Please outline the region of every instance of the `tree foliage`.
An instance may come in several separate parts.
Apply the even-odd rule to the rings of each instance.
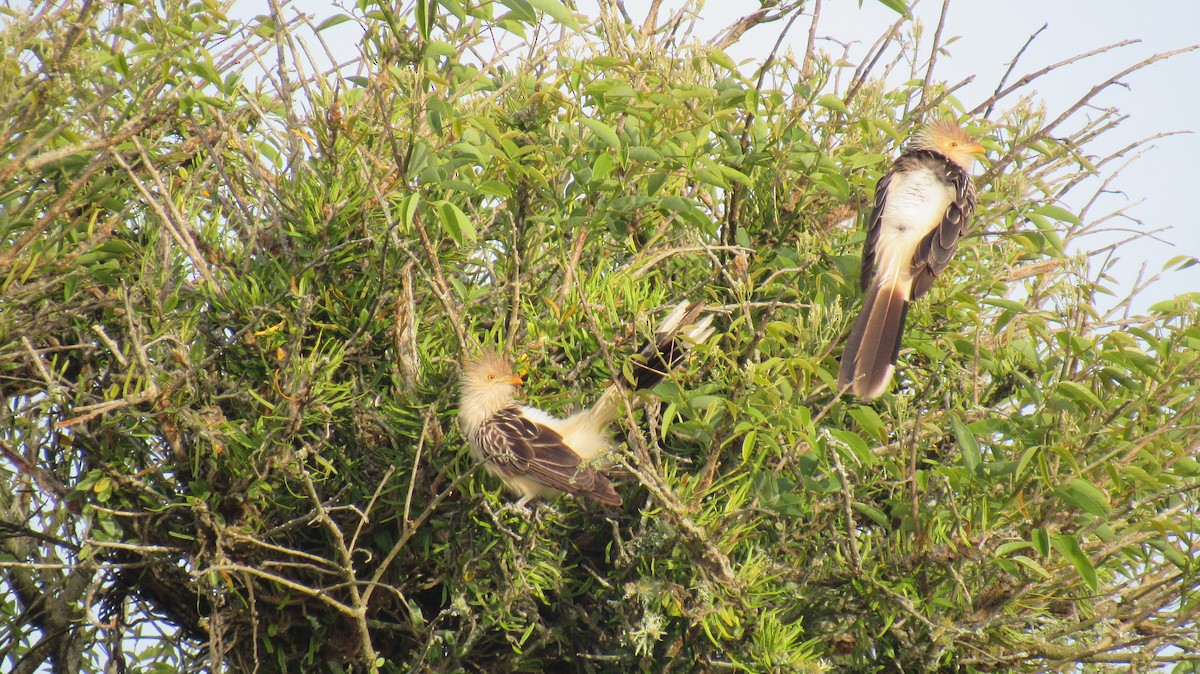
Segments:
[[[1117,112],[1048,114],[1025,77],[972,109],[936,76],[935,44],[905,15],[859,68],[810,47],[739,67],[723,48],[795,19],[804,2],[770,7],[732,26],[715,46],[689,41],[689,11],[632,19],[613,1],[589,19],[554,1],[359,3],[354,14],[292,19],[284,10],[238,23],[216,2],[151,6],[51,2],[4,12],[0,132],[0,480],[1,660],[6,671],[99,671],[119,660],[135,671],[1029,671],[1188,661],[1196,643],[1199,297],[1187,293],[1136,316],[1087,238],[1113,218],[1078,193],[1084,176],[1115,177],[1120,157],[1090,150],[1122,120]],[[621,419],[620,510],[567,499],[521,514],[471,460],[454,422],[457,364],[485,345],[504,345],[528,372],[527,398],[550,411],[578,410],[620,372],[666,307],[683,298],[703,298],[718,315],[722,335]],[[926,300],[913,306],[894,392],[869,406],[835,394],[838,347],[857,300],[859,221],[878,178],[916,123],[937,116],[965,116],[990,148],[973,233]],[[330,72],[318,65],[330,33],[346,20],[364,29],[361,57]]]

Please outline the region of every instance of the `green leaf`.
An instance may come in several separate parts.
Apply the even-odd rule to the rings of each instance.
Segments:
[[[853,502],[852,505],[853,510],[866,516],[882,527],[888,528],[891,524],[887,516],[877,508],[868,504],[859,502]]]
[[[476,191],[485,194],[507,198],[511,198],[513,194],[510,188],[505,184],[496,180],[486,180],[476,186]]]
[[[415,19],[419,34],[423,42],[429,41],[435,14],[432,0],[416,0],[415,7]]]
[[[318,33],[335,26],[339,25],[348,21],[352,21],[354,17],[344,14],[336,14],[321,22],[315,29]]]
[[[190,63],[184,68],[189,72],[218,87],[222,86],[223,80],[213,63],[207,59],[201,59]]]
[[[1012,541],[999,545],[994,553],[994,557],[1005,557],[1014,552],[1028,548],[1033,547],[1031,542],[1026,541]]]
[[[662,161],[662,155],[652,147],[644,146],[633,146],[628,149],[628,155],[630,159],[641,162],[645,162],[652,163]]]
[[[442,40],[429,40],[426,46],[425,55],[428,56],[437,57],[456,58],[459,52],[456,47]],[[427,76],[431,74],[427,73]]]
[[[718,49],[712,48],[706,52],[706,57],[709,62],[719,66],[731,72],[736,72],[737,68],[736,64],[733,59],[724,52]]]
[[[474,242],[477,236],[474,226],[458,206],[448,201],[438,201],[440,218],[443,225],[454,240],[460,247],[466,242]]]
[[[1163,271],[1174,270],[1178,271],[1186,269],[1200,263],[1196,257],[1189,255],[1177,255],[1168,260],[1163,266]]]
[[[817,104],[821,106],[847,115],[848,110],[843,100],[838,96],[831,94],[824,94],[817,99]]]
[[[957,415],[951,415],[950,419],[952,431],[960,448],[964,465],[967,469],[973,473],[977,471],[981,461],[981,456],[977,440],[966,424],[961,421]]]
[[[466,20],[466,16],[459,0],[439,0],[439,3],[461,22]]]
[[[1076,382],[1070,381],[1060,381],[1055,387],[1055,392],[1072,401],[1087,407],[1091,407],[1101,410],[1107,409],[1104,403],[1088,388]]]
[[[1025,471],[1029,464],[1038,454],[1041,448],[1037,445],[1029,447],[1023,451],[1018,463],[1015,474],[1015,477],[1019,478],[1024,475]]]
[[[890,9],[891,9],[904,17],[910,17],[909,11],[904,0],[879,0],[881,4]]]
[[[717,168],[723,176],[741,184],[749,188],[754,188],[753,180],[746,174],[732,167],[723,165],[719,165]]]
[[[1103,517],[1111,512],[1111,506],[1106,493],[1101,489],[1087,480],[1077,477],[1065,486],[1062,491],[1067,500],[1074,504],[1095,515]]]
[[[406,230],[410,230],[413,226],[415,213],[419,202],[419,198],[417,194],[409,194],[403,198],[401,205],[402,222]]]
[[[1162,554],[1167,559],[1181,570],[1187,572],[1192,571],[1192,564],[1187,556],[1181,553],[1168,539],[1162,538],[1154,538],[1147,543]]]
[[[1051,204],[1045,204],[1033,210],[1034,212],[1055,220],[1075,225],[1082,224],[1080,219],[1074,214],[1062,207]]]
[[[1024,555],[1017,555],[1011,558],[1043,578],[1049,580],[1053,579],[1053,576],[1039,563],[1035,560]]]
[[[1005,298],[985,298],[980,300],[980,304],[994,306],[1018,314],[1023,314],[1028,311],[1024,303]]]
[[[1050,545],[1049,536],[1047,530],[1042,527],[1037,527],[1031,533],[1032,542],[1035,548],[1042,557],[1048,556],[1050,551]]]
[[[1053,540],[1055,546],[1075,567],[1079,574],[1093,591],[1098,590],[1098,576],[1094,566],[1082,549],[1074,536],[1064,534],[1055,536]]]
[[[566,8],[559,0],[527,0],[528,4],[534,8],[550,16],[557,22],[574,30],[579,30],[580,26],[571,11]]]
[[[829,433],[848,447],[851,452],[850,456],[855,459],[863,466],[873,466],[879,461],[870,451],[870,449],[866,442],[858,435],[852,432],[842,429],[829,429]]]
[[[585,126],[603,142],[609,146],[619,150],[621,146],[620,140],[611,127],[597,120],[581,116],[580,121]]]
[[[879,415],[873,408],[865,406],[857,406],[849,410],[850,416],[855,419],[860,427],[878,441],[884,441],[886,437],[886,426],[882,419]],[[792,323],[785,323],[786,326],[792,327]]]

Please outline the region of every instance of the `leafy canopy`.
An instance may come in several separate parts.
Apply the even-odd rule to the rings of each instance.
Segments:
[[[1122,120],[1116,112],[1046,114],[1028,79],[969,110],[935,74],[937,45],[902,11],[877,57],[855,69],[813,48],[738,65],[723,50],[791,23],[805,3],[770,3],[705,45],[690,40],[694,6],[635,19],[612,1],[588,18],[555,1],[368,3],[313,23],[280,10],[239,23],[217,2],[153,4],[51,3],[3,11],[0,114],[0,453],[1,656],[6,671],[100,671],[113,659],[140,671],[1001,671],[1185,661],[1196,644],[1197,368],[1200,338],[1196,293],[1129,315],[1131,296],[1102,311],[1100,299],[1119,291],[1085,240],[1107,217],[1063,208],[1084,175],[1114,176],[1113,159],[1089,149]],[[457,363],[484,345],[504,345],[529,373],[528,399],[557,413],[580,409],[620,372],[668,305],[700,297],[717,313],[722,335],[620,420],[620,510],[566,499],[522,516],[470,458],[454,422]],[[922,119],[962,115],[990,149],[972,233],[928,297],[912,307],[895,389],[872,406],[835,396],[838,345],[856,305],[861,216],[898,146]],[[331,71],[317,64],[330,35],[359,26],[362,56]],[[907,63],[913,76],[897,86],[884,75]]]

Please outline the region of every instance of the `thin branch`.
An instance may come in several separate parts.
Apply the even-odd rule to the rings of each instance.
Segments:
[[[993,93],[992,97],[988,99],[985,111],[982,116],[985,118],[990,118],[995,104],[999,98],[1006,82],[1013,72],[1021,57],[1036,38],[1049,27],[1047,22],[1031,35],[1010,62],[1007,69],[1000,79]]]
[[[917,109],[925,109],[929,88],[929,84],[933,79],[933,75],[939,52],[941,48],[941,38],[946,22],[947,15],[951,0],[943,0],[942,8],[936,30],[934,36],[927,68],[925,74],[924,83],[921,89],[921,98]]]

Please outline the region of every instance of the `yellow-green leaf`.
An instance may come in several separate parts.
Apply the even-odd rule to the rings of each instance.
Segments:
[[[530,6],[549,15],[557,22],[577,31],[580,27],[572,12],[558,0],[526,0]]]
[[[817,104],[823,107],[845,114],[848,112],[844,102],[840,97],[832,94],[826,94],[819,97],[817,101]]]
[[[616,149],[620,149],[621,145],[619,138],[612,128],[600,121],[586,117],[582,117],[580,121],[585,126],[598,138],[607,145]]]

